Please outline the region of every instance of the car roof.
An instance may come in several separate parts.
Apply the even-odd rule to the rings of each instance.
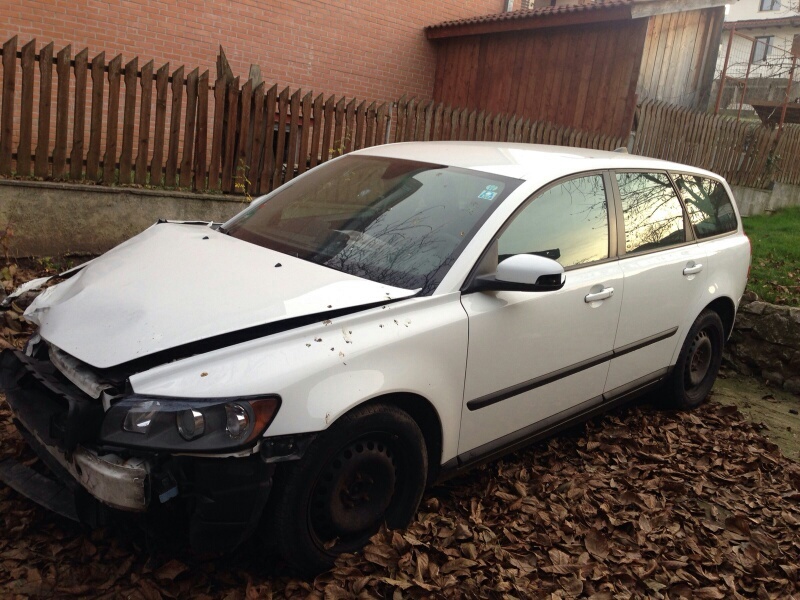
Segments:
[[[638,169],[675,170],[707,175],[714,175],[707,171],[686,165],[618,152],[535,144],[487,142],[443,142],[410,142],[381,145],[358,151],[357,154],[405,159],[465,168],[530,181],[546,182],[574,173],[604,169]]]

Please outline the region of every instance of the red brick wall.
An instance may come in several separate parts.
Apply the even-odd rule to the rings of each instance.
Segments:
[[[212,81],[215,76],[215,59],[220,43],[224,47],[235,75],[246,77],[251,63],[259,64],[265,82],[296,86],[317,92],[344,94],[370,99],[395,99],[405,93],[426,99],[432,97],[435,68],[435,47],[425,39],[422,27],[446,20],[502,11],[505,0],[365,0],[357,1],[337,0],[105,0],[0,0],[0,42],[18,34],[20,46],[35,37],[38,48],[53,40],[57,49],[71,42],[74,55],[88,45],[90,58],[105,49],[107,61],[122,52],[124,61],[139,55],[140,65],[152,58],[159,65],[169,60],[172,70],[183,63],[189,68],[210,69]]]

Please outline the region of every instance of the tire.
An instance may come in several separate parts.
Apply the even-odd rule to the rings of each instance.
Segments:
[[[707,397],[715,381],[721,364],[724,341],[724,327],[718,314],[710,309],[700,314],[690,329],[684,342],[667,391],[667,403],[670,407],[680,409],[692,409],[700,405]]]
[[[287,463],[273,491],[275,500],[268,517],[281,554],[298,573],[304,576],[311,576],[330,568],[339,554],[360,550],[385,522],[389,528],[407,527],[415,514],[425,489],[428,467],[425,440],[415,421],[405,412],[393,406],[381,404],[372,404],[357,408],[340,418],[316,439],[298,463]]]

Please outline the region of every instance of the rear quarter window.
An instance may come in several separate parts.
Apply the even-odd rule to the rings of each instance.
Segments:
[[[695,175],[680,174],[673,176],[684,202],[697,239],[701,239],[735,231],[738,225],[733,205],[724,187],[721,183],[705,177]]]
[[[622,205],[625,230],[626,254],[652,251],[684,243],[686,239],[682,206],[666,173],[654,172],[635,172],[631,173],[617,173],[616,177]]]

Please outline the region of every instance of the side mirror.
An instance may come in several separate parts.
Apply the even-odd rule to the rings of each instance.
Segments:
[[[558,262],[542,256],[529,254],[520,254],[508,258],[500,263],[495,274],[476,277],[468,291],[513,291],[534,292],[555,291],[561,289],[565,283],[564,269]]]

